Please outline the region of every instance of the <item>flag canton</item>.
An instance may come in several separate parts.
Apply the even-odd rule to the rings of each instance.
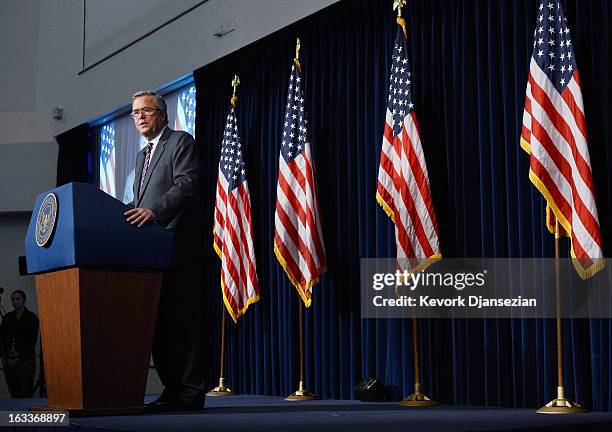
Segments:
[[[310,145],[308,141],[307,124],[302,87],[302,80],[298,69],[294,63],[291,70],[288,92],[287,103],[285,111],[284,124],[282,133],[281,150],[282,155],[288,163],[297,157],[305,148],[305,146]]]
[[[243,151],[240,141],[237,120],[235,112],[235,107],[232,105],[226,121],[223,138],[221,151],[220,168],[229,184],[228,190],[230,191],[246,180],[246,176]]]
[[[409,69],[406,40],[402,29],[399,25],[394,46],[388,97],[388,110],[392,113],[393,119],[393,136],[397,136],[401,132],[404,118],[414,111],[414,105],[412,101],[411,86],[411,73]]]
[[[115,142],[115,128],[113,123],[111,123],[102,127],[100,134],[101,142],[100,159],[101,157],[102,166],[106,165],[109,159],[114,148]]]
[[[195,136],[195,107],[196,103],[195,99],[196,93],[195,86],[192,86],[182,92],[179,97],[179,102],[185,114],[185,121],[186,123],[183,130],[189,133],[193,136]]]
[[[577,68],[566,18],[565,18],[560,2],[543,1],[539,4],[537,23],[534,33],[533,58],[555,86],[560,94],[568,84],[573,73]]]

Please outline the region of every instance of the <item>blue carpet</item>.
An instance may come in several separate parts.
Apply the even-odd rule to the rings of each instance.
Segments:
[[[387,432],[433,432],[494,431],[607,432],[612,432],[612,412],[595,412],[573,415],[541,415],[530,409],[491,408],[444,405],[425,409],[403,408],[394,403],[365,403],[357,401],[329,400],[302,402],[288,402],[279,397],[239,395],[225,398],[207,398],[205,409],[198,412],[99,417],[71,418],[71,427],[54,428],[58,431],[80,430],[85,431],[212,431],[224,430],[234,432],[258,431],[275,432],[320,432],[331,431],[372,432],[377,430]],[[46,399],[24,399],[20,400],[0,400],[0,410],[20,410],[32,405],[45,405]],[[28,428],[19,427],[18,432],[25,432]]]

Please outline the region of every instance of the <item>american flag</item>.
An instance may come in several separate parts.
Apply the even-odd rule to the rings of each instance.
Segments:
[[[187,132],[195,137],[195,112],[196,100],[195,102],[196,91],[195,86],[191,86],[179,94],[177,104],[177,114],[174,127],[175,130],[181,130]]]
[[[307,308],[311,305],[313,285],[319,282],[320,274],[326,271],[326,262],[316,188],[315,171],[309,138],[302,86],[300,63],[295,59],[290,76],[279,160],[279,167],[275,221],[274,252],[292,283],[298,291]]]
[[[103,126],[100,133],[101,144],[100,151],[100,189],[114,197],[116,196],[115,179],[115,128],[114,123],[110,123],[110,124]]]
[[[601,238],[587,141],[586,124],[578,70],[568,26],[560,2],[543,1],[539,5],[527,86],[521,138],[521,147],[530,154],[530,165],[529,178],[547,200],[547,228],[554,233],[555,221],[559,222],[562,234],[571,238],[571,253],[576,268],[581,278],[588,278],[604,267]]]
[[[433,261],[441,258],[436,220],[432,201],[426,164],[421,143],[418,124],[411,92],[411,74],[408,63],[405,23],[399,16],[397,20],[398,25],[393,52],[385,123],[380,161],[376,198],[387,214],[394,221],[398,264],[402,269],[415,271],[426,268]]]
[[[227,118],[223,137],[219,167],[214,218],[214,248],[221,259],[221,284],[224,301],[228,311],[234,321],[246,312],[249,305],[259,300],[259,289],[257,277],[251,218],[251,207],[244,160],[244,149],[241,145],[235,107],[236,98],[233,98]]]

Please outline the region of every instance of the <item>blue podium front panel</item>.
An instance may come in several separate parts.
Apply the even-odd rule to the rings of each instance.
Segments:
[[[172,257],[174,237],[173,233],[155,224],[150,224],[141,228],[131,225],[125,221],[123,214],[129,207],[89,183],[70,183],[41,194],[37,197],[29,227],[26,236],[25,245],[28,273],[38,273],[73,266],[125,268],[166,268],[170,267]],[[53,201],[56,202],[54,226],[49,239],[44,243],[53,221]],[[45,200],[49,194],[55,194],[55,200],[51,197]],[[40,210],[44,200],[44,204],[42,214]]]

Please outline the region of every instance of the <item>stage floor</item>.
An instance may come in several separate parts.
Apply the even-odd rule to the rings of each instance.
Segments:
[[[285,432],[363,431],[406,432],[501,431],[534,431],[567,432],[571,431],[612,432],[612,412],[594,412],[572,415],[542,415],[530,409],[489,408],[466,406],[442,405],[430,408],[403,408],[394,403],[365,403],[357,401],[329,400],[302,402],[288,402],[279,397],[238,395],[219,398],[207,397],[205,409],[197,412],[119,416],[71,418],[71,427],[58,430],[156,431],[187,431],[230,430],[234,432],[248,431]],[[29,405],[46,405],[46,399],[32,399],[10,400],[0,400],[0,411],[26,409]]]

